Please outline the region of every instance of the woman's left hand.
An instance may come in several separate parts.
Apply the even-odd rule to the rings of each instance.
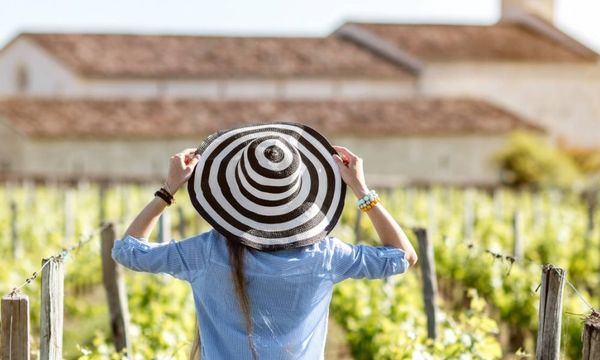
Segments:
[[[190,148],[171,156],[169,163],[169,170],[166,182],[165,181],[166,188],[172,195],[188,180],[192,173],[195,166],[200,159],[200,155],[196,154],[195,155],[196,149]]]

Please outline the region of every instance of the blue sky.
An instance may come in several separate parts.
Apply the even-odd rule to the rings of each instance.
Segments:
[[[297,35],[316,36],[325,35],[348,19],[358,20],[443,23],[464,23],[489,24],[498,20],[500,0],[275,0],[119,0],[0,0],[0,47],[21,31],[82,31],[150,33],[265,35]],[[600,22],[596,20],[600,10],[600,0],[556,0],[556,24],[567,33],[600,52]]]

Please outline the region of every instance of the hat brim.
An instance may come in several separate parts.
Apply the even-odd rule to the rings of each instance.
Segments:
[[[300,247],[312,244],[322,239],[335,227],[343,210],[346,188],[332,155],[337,153],[325,138],[315,130],[302,124],[281,122],[246,126],[215,133],[207,138],[198,149],[200,159],[188,181],[188,191],[192,204],[202,217],[216,230],[226,237],[258,250],[271,251]],[[240,163],[244,149],[253,141],[260,141],[267,137],[276,137],[297,147],[303,166],[302,177],[295,189],[287,190],[282,198],[272,199],[278,197],[277,188],[246,180],[247,173],[235,166]]]

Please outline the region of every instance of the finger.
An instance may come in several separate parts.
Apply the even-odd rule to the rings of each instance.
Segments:
[[[200,156],[198,155],[190,157],[186,162],[186,165],[190,167],[192,167],[196,165],[200,159]]]
[[[186,165],[185,160],[185,156],[182,156],[184,155],[178,153],[178,154],[173,155],[171,158],[171,162],[179,165],[184,166]]]
[[[348,164],[348,163],[346,160],[342,159],[342,157],[338,155],[333,155],[334,160],[336,163],[340,168],[347,168]]]
[[[336,151],[341,154],[346,156],[349,160],[358,158],[357,157],[357,156],[348,149],[346,147],[340,146],[333,146]]]
[[[185,156],[191,154],[195,153],[197,149],[193,148],[188,148],[176,154],[177,155]]]

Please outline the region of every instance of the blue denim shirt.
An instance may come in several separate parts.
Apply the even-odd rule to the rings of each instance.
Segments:
[[[347,278],[381,278],[404,272],[408,267],[404,252],[398,248],[347,244],[333,237],[326,237],[317,243],[300,248],[271,252],[247,251],[245,255],[245,273],[249,298],[251,303],[255,342],[259,359],[323,359],[329,308],[333,285]],[[158,244],[128,236],[115,242],[112,252],[113,259],[132,270],[156,273],[166,273],[191,283],[201,335],[201,356],[203,360],[226,359],[251,359],[243,315],[238,304],[232,281],[226,241],[218,232],[212,230],[184,240]]]

